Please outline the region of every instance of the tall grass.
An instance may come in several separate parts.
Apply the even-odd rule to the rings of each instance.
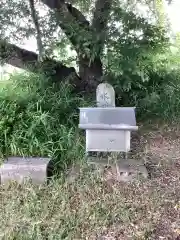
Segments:
[[[54,84],[50,83],[50,80],[46,79],[41,75],[38,76],[33,74],[17,74],[12,76],[9,80],[12,84],[3,85],[0,90],[0,152],[1,156],[17,155],[20,156],[48,156],[54,159],[58,165],[65,166],[63,165],[73,161],[77,161],[83,157],[84,147],[83,139],[80,135],[77,127],[78,121],[78,107],[83,106],[85,103],[84,99],[74,95],[71,92],[71,86],[67,83]]]

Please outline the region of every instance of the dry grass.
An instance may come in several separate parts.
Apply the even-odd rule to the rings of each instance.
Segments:
[[[160,128],[155,126],[154,130],[142,129],[143,135],[140,142],[145,146],[144,150],[135,154],[136,158],[143,158],[151,172],[151,179],[142,182],[138,181],[131,184],[123,183],[116,184],[111,187],[99,177],[93,175],[89,172],[82,178],[72,184],[58,180],[54,180],[47,186],[37,187],[29,184],[20,187],[16,185],[0,188],[0,239],[7,240],[17,239],[58,240],[62,239],[73,240],[85,239],[114,240],[116,239],[125,240],[131,239],[136,240],[150,239],[155,240],[161,239],[174,240],[180,239],[180,154],[180,132],[178,128],[170,129],[167,127]]]

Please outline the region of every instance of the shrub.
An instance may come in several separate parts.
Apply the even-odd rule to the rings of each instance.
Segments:
[[[138,118],[142,119],[153,118],[155,117],[164,120],[173,121],[178,119],[180,115],[180,106],[179,102],[180,90],[180,69],[179,65],[180,61],[180,56],[179,52],[173,53],[168,47],[165,52],[159,53],[147,52],[143,54],[137,56],[138,61],[136,65],[135,60],[134,61],[134,66],[130,65],[130,63],[126,60],[127,67],[119,72],[117,76],[114,73],[109,75],[109,78],[113,83],[115,87],[117,95],[117,104],[120,106],[136,106],[137,108]],[[125,66],[125,60],[123,60]],[[118,60],[116,62],[118,65]]]
[[[162,75],[156,75],[154,79],[157,80],[157,84],[156,82],[152,87],[151,85],[151,91],[146,91],[146,94],[144,98],[140,99],[139,100],[138,104],[139,114],[140,115],[142,119],[153,118],[158,118],[163,120],[164,121],[178,121],[180,114],[180,70],[173,70],[169,72],[168,73],[166,70],[162,71]],[[158,84],[158,79],[162,82]]]
[[[136,103],[139,109],[140,116],[144,118],[154,117],[159,118],[166,121],[177,121],[180,115],[180,102],[179,98],[180,94],[180,70],[179,66],[180,60],[180,53],[172,53],[169,49],[166,53],[154,55],[146,68],[148,75],[148,80],[145,84],[142,98],[138,97],[138,102]]]

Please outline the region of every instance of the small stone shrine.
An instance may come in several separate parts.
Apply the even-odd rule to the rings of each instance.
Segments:
[[[134,177],[141,176],[146,177],[148,176],[147,171],[144,165],[138,161],[128,159],[126,154],[130,151],[131,135],[131,131],[136,131],[139,129],[136,125],[135,108],[133,107],[115,107],[115,92],[113,88],[110,84],[106,83],[100,83],[97,88],[96,95],[97,107],[80,108],[79,128],[86,130],[86,154],[88,157],[88,163],[99,164],[103,164],[110,167],[112,171],[111,177],[113,177],[113,170],[115,170],[114,177],[116,174],[116,179],[119,181],[130,181],[134,179]],[[116,158],[111,158],[111,164],[109,161],[108,155],[103,158],[98,157],[98,153],[95,158],[90,157],[90,152],[103,153],[116,153]],[[125,153],[125,159],[117,156],[121,153]]]

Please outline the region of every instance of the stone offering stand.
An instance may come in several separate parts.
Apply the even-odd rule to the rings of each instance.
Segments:
[[[89,164],[103,165],[107,168],[111,168],[111,177],[114,178],[119,181],[130,181],[140,176],[147,178],[148,176],[147,170],[142,162],[133,160],[134,159],[128,159],[128,155],[127,155],[131,148],[131,131],[136,131],[139,129],[136,125],[135,108],[133,107],[115,107],[115,92],[113,88],[109,83],[103,83],[97,86],[96,96],[97,106],[98,107],[80,108],[79,128],[85,129],[86,133],[86,153],[87,159]],[[119,157],[120,153],[124,153],[125,158]],[[92,152],[96,152],[96,156],[92,157]],[[105,153],[102,158],[99,153]]]

